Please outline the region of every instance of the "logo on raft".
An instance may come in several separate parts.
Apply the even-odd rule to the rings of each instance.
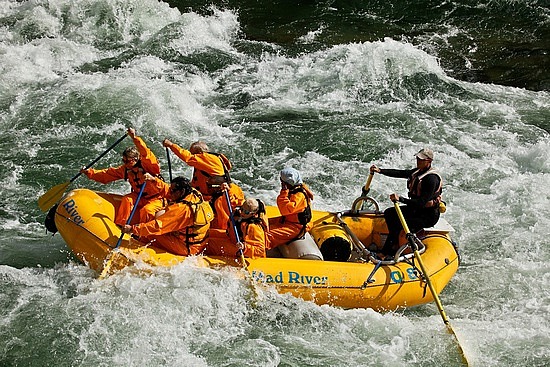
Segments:
[[[262,282],[271,283],[278,283],[298,284],[313,285],[326,285],[328,282],[328,276],[301,275],[300,273],[293,271],[289,271],[285,273],[281,271],[275,275],[270,274],[266,274],[263,272],[259,272],[254,270],[251,275],[254,280]]]
[[[401,283],[406,280],[415,280],[419,279],[416,272],[415,268],[410,267],[406,269],[406,274],[408,279],[405,279],[405,278],[404,274],[400,271],[391,271],[390,276],[391,280],[395,283]]]
[[[62,205],[73,222],[77,224],[78,225],[84,224],[84,222],[83,218],[79,215],[75,201],[72,199]]]
[[[251,275],[254,280],[262,282],[279,284],[286,283],[291,284],[314,285],[327,285],[329,277],[327,276],[307,275],[303,275],[295,271],[289,271],[285,273],[282,271],[274,275],[270,274],[266,274],[263,272],[254,270]],[[414,268],[407,268],[405,275],[402,271],[392,271],[390,274],[390,278],[393,283],[401,283],[408,280],[417,280],[419,279]]]

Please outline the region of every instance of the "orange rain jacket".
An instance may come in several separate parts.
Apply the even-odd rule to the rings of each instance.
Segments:
[[[209,201],[211,197],[208,191],[207,181],[210,176],[222,176],[225,174],[224,165],[228,172],[232,166],[229,160],[222,154],[217,154],[206,152],[196,154],[192,154],[189,150],[184,149],[174,143],[170,148],[172,152],[188,165],[194,168],[191,184],[202,193],[205,200]]]
[[[243,253],[245,257],[252,258],[262,258],[266,257],[266,252],[267,236],[269,225],[266,217],[263,213],[260,217],[251,217],[252,221],[237,221],[236,225],[240,227],[239,239],[244,245]],[[219,234],[210,237],[206,250],[206,254],[212,256],[218,256],[235,257],[238,251],[234,230],[230,222],[227,231],[220,235],[221,231],[215,231]]]
[[[198,191],[194,190],[180,202],[175,202],[170,204],[164,208],[165,212],[149,222],[136,224],[132,228],[132,233],[141,237],[140,240],[144,240],[149,242],[154,241],[153,245],[161,247],[172,253],[183,256],[200,254],[206,246],[210,224],[214,217],[211,209],[209,203],[203,200],[201,195]],[[156,185],[161,188],[164,196],[168,196],[168,192],[170,185],[156,178]]]
[[[228,223],[230,223],[230,215],[229,208],[227,204],[227,200],[223,191],[220,196],[211,201],[211,206],[213,207],[215,215],[215,219],[212,223],[211,227],[214,228],[225,230],[228,228]],[[244,203],[245,199],[245,196],[242,190],[237,184],[231,183],[229,186],[229,191],[228,193],[231,205],[233,211]]]
[[[133,141],[140,154],[140,159],[136,165],[131,169],[127,169],[124,165],[98,170],[94,169],[90,169],[85,173],[87,177],[93,180],[104,184],[123,179],[128,181],[131,186],[132,191],[123,197],[119,208],[116,214],[115,223],[121,226],[125,224],[133,208],[135,202],[137,199],[146,172],[157,177],[160,173],[160,166],[156,157],[141,138],[136,136]],[[138,205],[139,213],[139,220],[133,220],[133,222],[143,222],[153,219],[155,213],[163,207],[163,203],[162,198],[157,188],[152,185],[147,185]]]
[[[304,212],[313,198],[313,193],[305,183],[301,185],[305,192],[299,191],[292,193],[287,189],[281,189],[279,196],[277,198],[277,205],[282,216],[270,219],[269,223],[270,229],[268,235],[268,249],[274,248],[282,244],[285,244],[296,239],[310,229],[311,225],[309,223],[305,226],[299,222],[298,214]]]

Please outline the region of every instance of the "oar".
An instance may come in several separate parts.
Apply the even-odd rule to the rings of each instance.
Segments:
[[[374,172],[371,171],[368,177],[367,181],[365,185],[362,189],[362,196],[367,196],[370,190],[371,183],[374,175]]]
[[[67,182],[54,186],[39,198],[38,201],[39,208],[44,212],[48,211],[48,210],[60,200],[64,192],[69,185],[71,183],[79,177],[83,173],[79,172]],[[127,136],[127,133],[114,143],[106,150],[94,160],[84,168],[84,170],[89,168],[116,146]]]
[[[375,211],[379,211],[379,206],[375,199],[368,196],[370,189],[371,183],[374,176],[374,172],[370,171],[367,181],[364,187],[362,187],[362,192],[361,196],[354,200],[352,204],[352,210],[355,211],[363,210],[366,203],[369,202],[374,206]]]
[[[450,334],[452,334],[457,343],[457,346],[464,365],[469,366],[468,361],[457,337],[444,310],[439,297],[431,281],[428,273],[421,258],[420,254],[418,251],[418,247],[414,240],[415,234],[411,233],[410,232],[407,224],[397,201],[394,201],[394,206],[402,225],[415,256],[433,297],[440,314]]]
[[[113,250],[109,253],[102,271],[98,279],[104,279],[109,273],[115,253],[117,253],[119,248],[121,244],[125,233],[122,232]],[[130,224],[134,215],[136,211],[140,200],[144,191],[145,191],[146,181],[142,185],[139,193],[131,213],[126,222],[126,226]]]
[[[168,147],[164,148],[166,149],[167,163],[168,163],[169,175],[170,182],[172,182],[172,170],[171,165],[170,152]]]
[[[239,248],[237,255],[239,257],[242,267],[245,272],[246,276],[250,281],[251,286],[254,294],[253,304],[255,307],[259,298],[259,293],[254,280],[248,270],[248,267],[245,260],[243,249]],[[228,190],[224,190],[226,200],[228,207],[230,217],[232,226],[236,240],[237,244],[241,244],[236,224],[229,196]]]
[[[241,244],[233,212],[229,195],[228,190],[224,190],[225,198],[227,203],[233,231],[236,239],[237,245]],[[241,248],[240,247],[237,253],[237,256],[239,256],[240,260],[245,271],[248,273],[248,270],[244,255],[243,249]]]

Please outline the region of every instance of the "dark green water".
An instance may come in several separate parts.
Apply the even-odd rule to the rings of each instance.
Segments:
[[[212,3],[221,8],[233,9],[238,13],[244,38],[279,46],[288,54],[293,56],[336,45],[357,42],[372,42],[388,38],[409,42],[440,60],[442,66],[451,77],[472,82],[492,83],[536,90],[550,90],[550,6],[546,0],[524,1],[372,1],[300,1],[279,0],[269,2],[251,1],[229,1],[169,1],[168,3],[183,11],[193,10],[201,14],[209,14]],[[314,40],[308,42],[308,35],[316,34]]]

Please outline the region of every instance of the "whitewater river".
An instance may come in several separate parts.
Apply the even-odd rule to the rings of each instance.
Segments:
[[[349,26],[337,37],[339,29],[327,14],[338,14],[338,2],[326,3],[324,17],[293,24],[293,32],[286,32],[281,19],[263,13],[266,26],[242,22],[252,10],[218,7],[179,10],[156,0],[88,0],[0,1],[0,6],[0,204],[0,366],[462,366],[457,349],[433,304],[385,314],[366,309],[346,310],[313,304],[265,289],[258,300],[246,282],[228,271],[197,269],[192,260],[169,269],[156,269],[146,274],[131,268],[100,282],[95,273],[76,261],[59,235],[47,235],[36,199],[56,184],[67,181],[133,126],[159,157],[167,178],[167,160],[161,141],[166,138],[185,146],[198,139],[206,140],[213,150],[225,153],[234,163],[233,177],[246,193],[273,205],[279,189],[278,170],[288,166],[298,168],[316,195],[313,205],[316,210],[346,210],[360,193],[372,163],[385,168],[409,168],[415,164],[414,153],[425,146],[435,150],[434,165],[443,173],[448,210],[443,216],[455,229],[453,236],[461,250],[462,265],[440,298],[472,366],[550,366],[550,133],[550,95],[542,83],[531,89],[487,82],[472,77],[477,71],[452,69],[457,58],[441,52],[442,37],[462,29],[451,23],[439,37],[421,37],[419,27],[406,30],[415,36],[351,39]],[[390,192],[406,193],[404,181],[376,175],[370,193],[386,208]],[[103,186],[81,177],[70,185],[126,193],[129,187],[124,182]],[[120,153],[128,140],[98,162],[97,167],[120,164]],[[548,6],[532,1],[541,22],[548,21]],[[190,176],[191,170],[172,158],[173,174]],[[380,20],[368,12],[350,12],[353,19]],[[426,27],[438,23],[441,19],[426,17]],[[276,40],[262,34],[279,32]],[[506,3],[492,0],[486,6]]]

